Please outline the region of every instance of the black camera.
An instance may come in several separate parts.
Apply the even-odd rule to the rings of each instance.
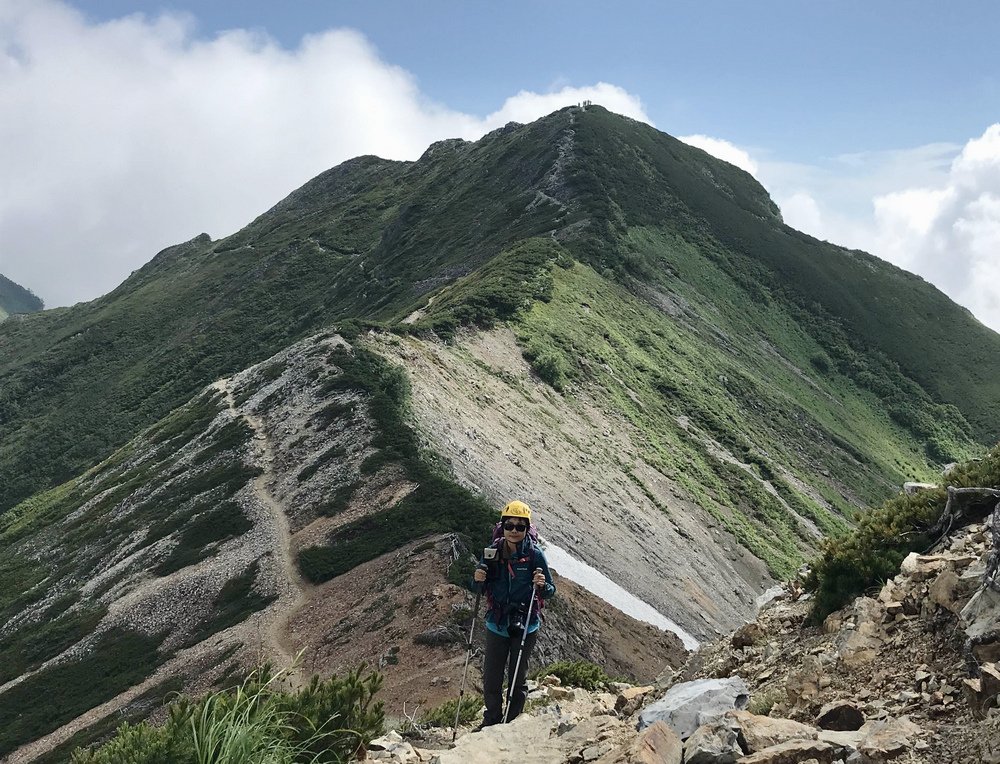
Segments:
[[[513,606],[508,614],[508,630],[520,632],[524,630],[527,613],[523,606]]]

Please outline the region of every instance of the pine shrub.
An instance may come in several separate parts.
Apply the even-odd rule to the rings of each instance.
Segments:
[[[445,702],[426,712],[420,718],[419,725],[426,727],[452,727],[455,723],[456,711],[460,700],[456,698]],[[478,695],[463,697],[461,703],[461,711],[459,715],[459,725],[468,725],[475,720],[483,706],[483,697]]]
[[[867,590],[880,585],[897,574],[902,560],[913,551],[924,552],[935,540],[929,533],[942,514],[947,502],[947,493],[944,487],[908,495],[898,495],[863,516],[850,534],[825,540],[821,556],[814,562],[805,587],[816,593],[812,617],[817,622]],[[996,446],[982,459],[969,462],[949,471],[946,484],[956,487],[1000,488],[1000,446]]]
[[[552,664],[547,667],[536,672],[535,677],[543,677],[549,675],[557,676],[560,680],[562,685],[581,688],[592,691],[605,686],[614,680],[604,672],[601,667],[588,661],[560,661]]]

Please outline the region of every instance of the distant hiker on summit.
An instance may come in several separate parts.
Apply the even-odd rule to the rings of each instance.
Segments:
[[[487,599],[486,628],[486,646],[483,674],[483,684],[485,707],[483,727],[511,721],[521,713],[527,696],[526,676],[528,663],[541,623],[540,613],[544,600],[552,597],[556,590],[543,552],[537,544],[537,531],[531,524],[531,509],[524,502],[512,501],[503,508],[500,521],[495,528],[492,545],[486,548],[473,577],[473,588],[482,587]],[[501,695],[506,666],[508,681],[506,712]]]

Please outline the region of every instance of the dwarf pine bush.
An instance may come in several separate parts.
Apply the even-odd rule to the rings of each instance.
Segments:
[[[816,593],[812,619],[819,621],[871,587],[879,586],[898,573],[901,562],[912,551],[923,551],[936,540],[929,533],[946,506],[947,494],[944,486],[912,495],[898,495],[864,515],[852,533],[825,541],[821,556],[813,563],[811,572],[806,582],[806,588]],[[945,483],[956,487],[1000,488],[1000,446],[996,446],[983,459],[972,461],[949,470]]]
[[[608,676],[601,667],[588,661],[560,661],[552,664],[537,672],[535,676],[539,678],[549,675],[557,676],[564,686],[578,687],[590,691],[597,689],[613,681],[612,677]]]
[[[422,714],[419,721],[419,725],[425,727],[451,727],[455,722],[456,712],[458,708],[459,698],[449,700]],[[461,711],[459,715],[459,724],[469,724],[476,719],[483,706],[483,699],[481,695],[472,695],[461,699]]]
[[[343,677],[320,680],[317,676],[303,689],[293,693],[277,691],[276,684],[283,674],[272,674],[268,665],[255,671],[240,686],[208,695],[195,702],[182,697],[171,705],[166,723],[158,728],[144,722],[137,725],[123,724],[112,739],[96,750],[77,749],[72,756],[72,764],[340,764],[353,758],[363,743],[383,732],[384,714],[381,702],[372,702],[383,680],[375,671],[363,676],[363,666]]]

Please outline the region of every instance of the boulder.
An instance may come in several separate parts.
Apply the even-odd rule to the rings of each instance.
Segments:
[[[785,689],[789,702],[796,705],[804,701],[810,701],[818,695],[826,677],[819,659],[811,655],[804,658],[799,669],[788,676],[785,683]]]
[[[956,593],[959,582],[959,576],[952,570],[943,570],[931,583],[928,590],[928,596],[930,600],[942,608],[957,613],[962,608],[956,604]]]
[[[849,731],[822,730],[819,730],[819,739],[830,743],[843,749],[856,750],[866,735],[859,730]]]
[[[677,675],[673,668],[667,665],[656,678],[654,683],[655,689],[659,692],[664,692],[670,688],[673,685]]]
[[[860,729],[865,722],[864,714],[852,702],[841,700],[825,704],[821,709],[817,717],[816,723],[821,729],[837,731],[851,731]]]
[[[698,727],[707,722],[721,717],[729,710],[744,709],[749,701],[749,692],[741,677],[736,676],[723,679],[702,679],[676,684],[659,700],[643,709],[639,717],[638,729],[642,730],[657,721],[664,721],[684,740],[691,736]]]
[[[739,744],[737,733],[725,721],[717,720],[701,726],[688,738],[684,745],[684,764],[733,764],[743,756],[744,752]]]
[[[849,630],[841,633],[835,644],[835,654],[838,660],[848,667],[857,667],[869,663],[875,659],[882,640],[876,637],[858,630]]]
[[[980,677],[973,679],[963,679],[963,689],[974,716],[979,719],[985,718],[991,709],[1000,706],[1000,668],[994,663],[988,663],[980,666]]]
[[[823,625],[823,632],[827,634],[833,634],[839,632],[843,625],[844,620],[842,611],[835,611],[827,616],[824,620]]]
[[[546,691],[549,698],[556,700],[572,701],[575,697],[575,693],[572,689],[559,686],[548,686]]]
[[[981,689],[981,682],[979,678],[967,679],[962,679],[962,688],[967,701],[975,718],[980,719],[984,717],[982,706],[985,699]]]
[[[993,697],[995,702],[1000,694],[1000,667],[995,663],[988,663],[980,666],[980,673],[981,687],[984,693]]]
[[[873,762],[882,762],[891,760],[903,755],[917,743],[921,728],[904,716],[896,719],[869,721],[859,730],[865,735],[858,746],[859,752]]]
[[[922,581],[933,577],[943,570],[948,563],[943,555],[921,555],[913,551],[903,561],[900,571],[915,581]]]
[[[1000,593],[989,587],[982,587],[961,610],[960,617],[965,626],[965,633],[973,643],[973,651],[979,661],[1000,660],[1000,657],[990,658],[990,647],[1000,642]],[[1000,652],[998,647],[995,652]]]
[[[622,690],[618,695],[615,702],[615,712],[621,717],[626,717],[631,715],[637,711],[648,694],[654,691],[654,686],[641,686],[639,687],[629,687]]]
[[[800,739],[804,740],[817,739],[818,731],[807,725],[787,719],[756,715],[747,711],[737,710],[726,713],[725,720],[737,733],[741,745],[747,753],[753,753],[787,741]]]
[[[901,564],[900,569],[901,573],[907,576],[912,576],[917,571],[917,561],[920,555],[916,552],[910,552],[904,559]]]
[[[394,730],[385,735],[370,742],[368,746],[369,758],[376,761],[395,762],[418,762],[420,759],[415,749]]]
[[[833,744],[819,740],[793,740],[766,748],[762,750],[748,755],[738,760],[738,764],[799,764],[810,759],[814,759],[822,764],[832,764],[839,749]]]
[[[989,641],[977,643],[972,646],[972,653],[976,660],[981,663],[994,662],[1000,662],[1000,635],[996,641]]]
[[[755,599],[755,605],[758,610],[763,608],[775,600],[784,597],[786,593],[783,587],[779,585],[776,585],[769,588]]]
[[[756,621],[746,623],[735,631],[731,638],[731,646],[738,649],[748,647],[763,641],[765,636],[763,628]]]
[[[674,730],[664,722],[658,720],[644,730],[628,750],[619,757],[608,759],[609,764],[666,764],[681,764],[683,756],[683,744]]]

